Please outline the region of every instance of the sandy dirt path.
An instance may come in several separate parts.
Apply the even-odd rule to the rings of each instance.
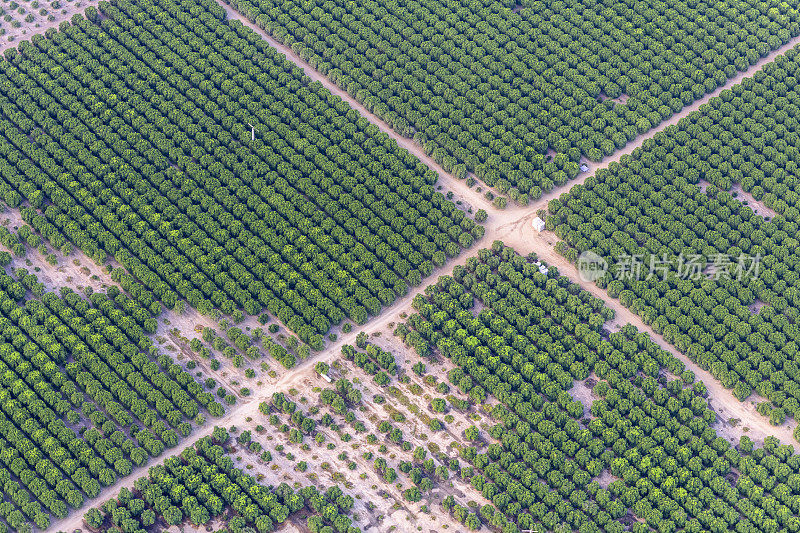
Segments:
[[[469,257],[473,256],[476,251],[489,246],[492,240],[485,236],[476,242],[469,250],[463,250],[459,256],[450,260],[443,266],[434,270],[424,281],[424,285],[412,289],[403,297],[395,301],[392,305],[383,308],[380,315],[372,318],[362,327],[355,326],[350,333],[340,335],[335,342],[329,343],[324,350],[302,362],[293,369],[282,376],[275,385],[276,388],[284,388],[295,384],[304,377],[306,369],[312,371],[315,364],[320,361],[329,363],[341,355],[341,347],[345,344],[353,344],[359,332],[370,334],[377,332],[386,333],[389,324],[403,321],[402,314],[412,312],[411,304],[415,296],[423,291],[424,287],[435,282],[441,276],[451,275],[455,267],[465,265]]]
[[[657,126],[638,136],[624,147],[598,162],[590,161],[582,161],[589,167],[587,171],[580,173],[576,179],[570,181],[563,187],[556,188],[546,193],[540,198],[526,207],[513,209],[515,210],[529,210],[546,209],[548,201],[558,197],[574,185],[581,184],[590,176],[595,174],[599,169],[607,168],[612,162],[619,162],[623,156],[632,154],[635,149],[641,147],[645,140],[651,138],[668,127],[677,124],[680,120],[709,102],[713,98],[719,95],[723,90],[728,89],[741,82],[745,77],[752,77],[754,73],[800,43],[800,34],[792,39],[786,44],[770,52],[745,71],[739,72],[733,77],[727,80],[725,84],[695,101]],[[770,212],[769,208],[761,206],[765,212]]]
[[[511,205],[502,212],[492,207],[491,202],[473,188],[467,187],[465,181],[455,178],[425,153],[418,143],[394,131],[390,125],[368,110],[348,93],[312,67],[291,49],[275,39],[269,34],[232,7],[221,0],[217,0],[218,4],[224,8],[229,18],[237,19],[257,33],[302,70],[311,79],[319,82],[334,94],[340,97],[370,121],[429,166],[438,172],[443,184],[474,207],[491,211],[503,221],[509,221],[519,218],[519,214],[545,208],[550,200],[559,196],[575,185],[582,183],[599,169],[606,168],[613,162],[618,162],[622,156],[631,154],[647,140],[670,126],[678,123],[682,118],[695,111],[725,90],[740,82],[800,43],[800,35],[792,38],[784,45],[768,53],[745,71],[739,72],[720,87],[698,99],[655,127],[638,136],[621,149],[598,162],[585,160],[588,169],[562,187],[555,188],[527,206]]]
[[[619,162],[624,155],[630,155],[648,139],[672,125],[676,124],[690,113],[698,110],[723,91],[730,88],[800,43],[800,36],[792,38],[788,43],[769,53],[744,72],[739,72],[722,86],[700,98],[657,126],[636,138],[610,156],[598,162],[584,161],[588,169],[562,187],[555,188],[527,206],[511,204],[504,210],[497,210],[484,195],[467,186],[465,181],[456,178],[445,170],[429,156],[424,151],[418,143],[397,133],[390,125],[368,110],[348,93],[312,67],[290,48],[279,42],[249,19],[221,0],[216,1],[224,8],[229,18],[237,19],[257,33],[302,70],[311,79],[320,83],[334,94],[340,97],[404,148],[435,170],[440,176],[440,184],[455,194],[456,199],[460,199],[475,209],[485,209],[489,215],[486,235],[490,241],[497,237],[492,235],[491,227],[515,222],[524,216],[532,214],[531,220],[538,209],[546,209],[549,201],[562,195],[573,186],[584,183],[586,179],[615,162]],[[758,210],[763,216],[774,216],[774,212],[749,197],[751,206]]]

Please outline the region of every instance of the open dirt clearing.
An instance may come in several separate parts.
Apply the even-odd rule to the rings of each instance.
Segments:
[[[81,14],[90,6],[98,5],[98,0],[61,0],[55,3],[48,0],[38,2],[18,1],[19,6],[15,9],[10,9],[10,5],[1,5],[5,10],[6,16],[10,16],[12,20],[7,23],[5,19],[0,22],[0,28],[5,29],[5,34],[0,37],[0,52],[17,46],[21,40],[29,40],[34,34],[44,34],[48,29],[53,28],[57,29],[62,22],[69,21],[75,14]],[[21,25],[16,28],[12,26],[16,21]],[[33,19],[29,22],[25,19],[29,16]],[[19,13],[19,9],[23,9],[25,13]],[[60,5],[54,9],[53,4]],[[42,15],[42,10],[47,12]]]

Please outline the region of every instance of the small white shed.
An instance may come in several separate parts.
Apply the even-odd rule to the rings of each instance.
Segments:
[[[320,375],[327,383],[331,383],[332,382],[332,378],[327,374],[320,374]]]
[[[544,231],[545,227],[545,221],[540,218],[538,216],[533,219],[532,224],[533,228],[538,232]]]

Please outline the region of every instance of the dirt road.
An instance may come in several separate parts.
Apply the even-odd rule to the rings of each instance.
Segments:
[[[770,52],[745,71],[739,72],[722,86],[696,100],[668,119],[629,142],[626,146],[600,161],[582,161],[588,166],[587,170],[563,187],[555,188],[527,206],[511,205],[505,210],[499,211],[480,193],[466,185],[465,181],[455,178],[425,153],[420,145],[411,139],[404,137],[392,129],[390,125],[368,110],[348,93],[312,67],[290,48],[281,43],[246,17],[221,0],[216,1],[224,8],[229,18],[236,19],[257,33],[302,70],[311,79],[318,82],[345,101],[399,144],[439,173],[443,184],[457,196],[471,204],[475,208],[481,208],[500,219],[500,223],[516,220],[521,213],[532,212],[545,207],[550,200],[559,196],[575,185],[582,183],[599,169],[608,167],[611,163],[619,161],[622,156],[629,155],[647,139],[673,125],[690,113],[697,110],[721,92],[737,84],[761,68],[800,43],[800,35],[790,39],[786,44]]]
[[[612,162],[619,162],[623,156],[632,154],[635,149],[641,147],[645,140],[651,138],[668,127],[677,124],[680,120],[709,102],[713,98],[719,95],[723,90],[728,89],[739,83],[746,77],[752,77],[755,72],[796,46],[800,44],[800,34],[796,37],[790,39],[788,43],[772,51],[758,61],[744,72],[739,72],[722,86],[700,98],[657,126],[638,136],[613,154],[598,162],[583,161],[589,167],[587,171],[580,173],[576,179],[571,181],[564,187],[557,188],[544,194],[541,198],[526,207],[514,210],[530,210],[545,209],[549,201],[560,196],[569,188],[577,184],[581,184],[590,176],[600,169],[607,168]],[[764,206],[760,206],[767,212],[772,211]]]
[[[413,289],[405,296],[395,301],[392,305],[383,308],[380,316],[372,317],[364,327],[355,327],[349,334],[341,334],[335,342],[328,344],[324,350],[314,357],[307,359],[281,377],[274,387],[284,388],[292,385],[304,377],[306,368],[312,371],[314,366],[318,361],[324,361],[329,363],[341,355],[341,347],[345,344],[353,344],[359,331],[369,334],[377,332],[387,332],[387,327],[391,322],[398,323],[402,321],[401,314],[410,312],[413,298],[422,291],[423,287],[418,287]],[[469,257],[473,256],[475,251],[489,246],[492,240],[485,236],[476,242],[470,250],[465,250],[457,257],[448,261],[445,265],[434,270],[432,274],[424,281],[425,285],[435,282],[440,276],[451,275],[456,266],[465,265]]]

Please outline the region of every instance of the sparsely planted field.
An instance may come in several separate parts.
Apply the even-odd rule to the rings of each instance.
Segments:
[[[490,0],[382,2],[231,0],[231,4],[298,54],[402,134],[415,137],[444,168],[463,178],[470,172],[523,204],[578,175],[581,156],[598,161],[683,108],[798,35],[800,19],[796,3],[730,1],[717,5],[700,2],[549,2],[526,0],[519,4]]]
[[[0,51],[14,46],[24,39],[29,39],[36,34],[42,34],[48,31],[55,31],[62,22],[68,21],[76,14],[83,12],[89,5],[96,5],[97,0],[3,0],[0,4]]]
[[[469,479],[459,477],[461,470],[460,447],[468,444],[469,428],[486,417],[479,408],[432,373],[427,373],[425,363],[407,358],[411,353],[391,338],[369,337],[362,333],[357,336],[356,345],[343,345],[342,357],[330,364],[318,362],[314,370],[319,376],[307,378],[259,405],[259,415],[254,417],[255,428],[236,436],[240,446],[237,457],[245,466],[277,480],[304,478],[321,485],[336,483],[355,500],[355,511],[367,530],[462,529],[466,522],[471,530],[480,526],[475,500],[481,497],[469,486]],[[452,517],[442,506],[459,508]],[[330,376],[334,381],[327,387],[323,376]]]

